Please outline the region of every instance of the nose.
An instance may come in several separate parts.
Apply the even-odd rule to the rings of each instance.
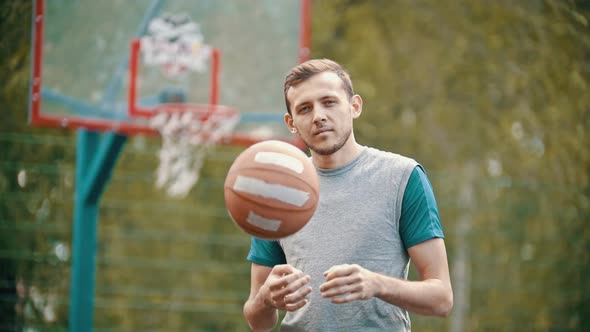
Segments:
[[[313,122],[316,123],[325,122],[326,120],[326,111],[322,105],[317,105],[314,107],[314,111]]]

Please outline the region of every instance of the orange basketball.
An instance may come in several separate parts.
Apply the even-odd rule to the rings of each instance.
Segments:
[[[319,195],[319,180],[314,166],[309,158],[298,148],[288,143],[273,140],[269,140],[252,145],[244,151],[236,158],[228,172],[224,186],[225,205],[232,219],[239,228],[253,236],[265,239],[277,239],[285,237],[298,231],[309,221],[317,208]]]

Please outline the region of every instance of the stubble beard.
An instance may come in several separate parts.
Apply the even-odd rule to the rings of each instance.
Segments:
[[[349,129],[345,135],[341,136],[337,142],[330,146],[323,148],[311,144],[307,141],[301,137],[305,145],[311,150],[319,155],[325,156],[333,154],[341,149],[346,143],[349,140],[352,133],[352,129]]]

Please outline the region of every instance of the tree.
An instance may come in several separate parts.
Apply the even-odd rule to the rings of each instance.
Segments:
[[[358,91],[365,99],[365,110],[357,125],[359,142],[413,156],[425,166],[433,181],[441,209],[454,271],[463,270],[468,278],[455,279],[456,300],[455,315],[465,315],[453,323],[452,330],[523,329],[549,330],[553,328],[586,329],[588,287],[581,281],[588,277],[588,235],[584,226],[588,213],[588,169],[590,154],[587,149],[590,100],[587,91],[590,80],[588,19],[589,11],[584,2],[560,1],[513,2],[507,1],[452,1],[432,2],[335,0],[315,2],[313,56],[334,58],[350,69]],[[433,330],[440,330],[445,323],[415,317],[417,330],[433,325]],[[573,255],[581,260],[570,264],[563,258]],[[455,269],[463,263],[464,269]]]

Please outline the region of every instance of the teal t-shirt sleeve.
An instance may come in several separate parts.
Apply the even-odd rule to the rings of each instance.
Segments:
[[[251,262],[261,265],[272,267],[276,265],[282,264],[286,264],[286,259],[283,251],[278,241],[266,240],[260,239],[252,236],[251,241],[250,250],[247,259]]]
[[[436,202],[431,184],[424,170],[421,166],[416,166],[413,171],[408,181],[402,202],[402,208],[399,226],[400,234],[405,247],[407,249],[417,244],[433,238],[444,238],[444,235]]]

